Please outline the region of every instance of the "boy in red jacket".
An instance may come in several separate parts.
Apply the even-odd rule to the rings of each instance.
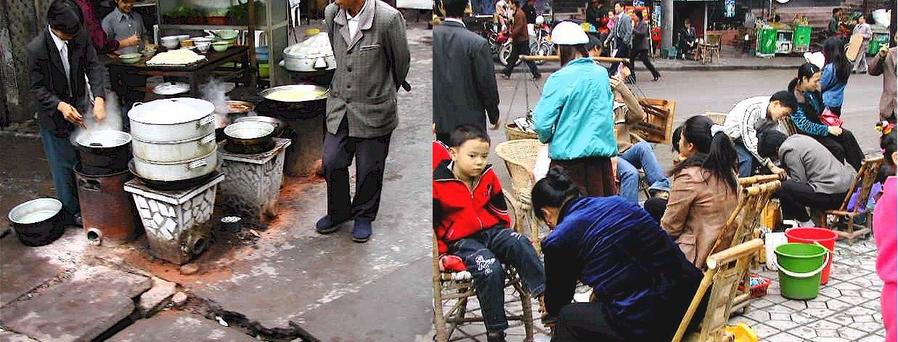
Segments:
[[[449,151],[451,159],[440,162],[434,170],[433,195],[434,228],[437,235],[440,253],[449,253],[461,258],[472,275],[477,296],[482,310],[489,341],[504,341],[504,331],[508,326],[504,305],[504,287],[505,275],[502,264],[509,264],[515,268],[523,280],[525,286],[534,297],[542,296],[545,280],[544,268],[528,238],[508,228],[509,220],[507,209],[500,182],[490,165],[486,164],[491,144],[488,135],[481,128],[471,125],[460,125],[450,135],[451,145]]]

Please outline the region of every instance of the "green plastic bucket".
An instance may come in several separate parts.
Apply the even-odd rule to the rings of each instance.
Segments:
[[[800,300],[814,299],[817,295],[820,287],[821,273],[829,261],[829,251],[824,247],[818,244],[788,243],[778,246],[775,250],[777,267],[779,274],[781,295],[786,298]]]

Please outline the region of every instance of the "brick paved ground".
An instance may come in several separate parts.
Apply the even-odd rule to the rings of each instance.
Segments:
[[[757,272],[773,281],[768,290],[768,295],[753,302],[748,314],[735,316],[730,319],[731,324],[743,322],[751,326],[763,341],[779,342],[800,341],[831,342],[840,341],[861,341],[866,342],[883,341],[885,333],[881,320],[879,299],[882,283],[875,272],[876,247],[871,237],[850,245],[841,241],[837,244],[832,272],[829,283],[821,289],[818,297],[808,301],[789,300],[780,296],[777,272],[768,271],[764,266]],[[460,327],[452,336],[451,341],[485,341],[485,330],[482,324],[471,324]],[[539,321],[536,304],[534,303],[536,341],[549,341],[548,332]],[[507,330],[507,341],[522,341],[524,334],[524,328],[518,323]],[[521,314],[520,302],[507,304],[506,309],[509,314]],[[475,298],[468,304],[469,314],[480,315],[479,306]],[[587,289],[581,288],[576,298],[582,300],[588,299]],[[513,301],[512,293],[507,290],[506,301]]]

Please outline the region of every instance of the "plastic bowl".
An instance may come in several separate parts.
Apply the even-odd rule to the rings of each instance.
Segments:
[[[209,42],[197,42],[196,41],[195,46],[200,52],[204,53],[208,51],[211,45],[211,43]]]
[[[216,36],[224,40],[232,40],[236,38],[239,32],[236,30],[217,30],[219,31],[215,31]]]
[[[212,43],[212,45],[213,49],[217,52],[223,52],[227,50],[229,46],[228,42],[226,41],[218,41],[220,42],[216,42]]]
[[[132,64],[138,62],[142,56],[142,54],[138,53],[126,53],[128,54],[123,54],[119,56],[119,60],[123,63],[128,64]]]

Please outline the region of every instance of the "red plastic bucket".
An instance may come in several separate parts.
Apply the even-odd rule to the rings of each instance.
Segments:
[[[786,230],[785,234],[789,243],[818,243],[829,250],[831,255],[827,264],[822,272],[821,279],[821,285],[825,285],[828,281],[833,258],[836,255],[833,252],[838,235],[831,230],[825,228],[807,227],[798,227]]]

